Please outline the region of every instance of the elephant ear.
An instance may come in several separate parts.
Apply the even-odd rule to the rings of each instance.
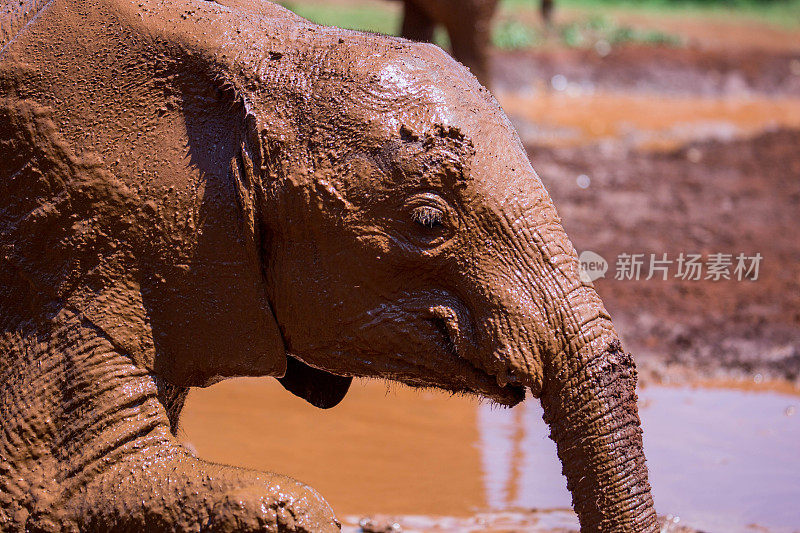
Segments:
[[[137,364],[177,385],[207,385],[227,376],[285,375],[286,356],[282,337],[270,306],[263,277],[257,206],[260,183],[253,162],[253,135],[249,135],[247,114],[241,105],[232,110],[228,95],[213,93],[186,99],[163,118],[183,127],[146,128],[125,147],[126,157],[111,165],[89,147],[74,148],[60,133],[52,110],[29,101],[0,99],[0,256],[42,299],[28,304],[35,316],[51,316],[64,307],[80,314]],[[144,163],[149,173],[146,179],[138,175]]]
[[[182,161],[174,161],[173,167],[181,163],[198,181],[184,178],[180,185],[194,200],[176,210],[165,201],[159,211],[163,228],[172,227],[155,255],[163,259],[152,266],[142,289],[143,301],[151,321],[156,352],[155,370],[175,384],[206,385],[228,376],[284,375],[287,363],[283,340],[269,302],[263,271],[263,246],[259,210],[265,208],[261,180],[261,149],[254,119],[236,93],[225,88],[195,96],[184,93],[180,114],[185,126],[185,137],[176,140],[188,147],[189,167]],[[179,242],[188,224],[191,253],[179,264],[169,260],[169,242]],[[193,209],[194,217],[182,228],[169,225],[176,215],[180,218],[184,209]]]

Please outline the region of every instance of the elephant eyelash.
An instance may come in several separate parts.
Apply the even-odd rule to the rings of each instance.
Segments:
[[[412,210],[411,215],[411,219],[418,224],[426,228],[431,229],[442,226],[444,216],[441,210],[430,206],[419,206]]]

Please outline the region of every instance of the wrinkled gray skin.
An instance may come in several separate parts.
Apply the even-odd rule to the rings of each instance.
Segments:
[[[233,375],[270,375],[317,406],[330,407],[345,395],[352,375],[388,378],[409,384],[478,394],[510,407],[523,399],[526,388],[541,399],[584,531],[653,531],[655,523],[634,393],[636,374],[594,289],[579,280],[576,254],[511,124],[493,99],[468,71],[434,46],[313,25],[272,4],[254,1],[35,0],[3,3],[0,18],[0,414],[0,528],[4,531],[337,531],[334,514],[317,492],[289,478],[208,463],[191,456],[173,437],[186,387],[206,385]]]

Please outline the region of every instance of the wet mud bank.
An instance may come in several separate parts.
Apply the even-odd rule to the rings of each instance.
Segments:
[[[344,518],[342,533],[479,533],[507,533],[511,532],[540,533],[579,533],[577,517],[568,509],[529,509],[500,512],[492,512],[480,513],[472,517],[467,517],[401,516],[379,515],[359,518],[351,517]],[[701,531],[680,524],[680,518],[671,515],[659,517],[660,533],[702,533]]]
[[[492,72],[497,90],[509,92],[525,92],[537,87],[546,87],[554,76],[563,76],[568,80],[587,89],[638,92],[654,92],[678,95],[715,96],[738,96],[759,94],[773,96],[795,96],[800,94],[800,50],[775,51],[751,49],[701,50],[695,47],[659,47],[631,45],[614,49],[604,56],[593,49],[562,49],[495,53]]]

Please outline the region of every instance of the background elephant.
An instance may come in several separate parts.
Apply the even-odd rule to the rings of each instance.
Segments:
[[[409,39],[431,43],[436,24],[441,24],[447,31],[454,57],[468,67],[481,83],[490,86],[488,55],[491,38],[492,22],[499,0],[404,0],[404,5],[401,35]]]
[[[447,30],[454,57],[468,67],[481,83],[490,88],[489,53],[491,42],[492,20],[496,13],[499,0],[404,0],[403,18],[401,28],[401,35],[406,38],[418,41],[429,42],[433,40],[435,25],[440,24]],[[554,7],[553,0],[540,0],[540,11],[542,19],[548,26],[552,21]]]
[[[313,490],[290,478],[213,464],[193,457],[174,438],[186,386],[204,386],[230,376],[267,374],[318,406],[329,407],[343,397],[353,376],[389,378],[406,384],[479,394],[507,407],[522,401],[528,388],[542,402],[581,522],[586,531],[651,531],[656,527],[636,406],[636,374],[594,289],[580,280],[576,254],[508,119],[488,92],[466,70],[435,46],[314,25],[273,4],[251,1],[57,0],[8,5],[3,12],[0,57],[0,326],[0,415],[4,421],[0,442],[0,522],[4,530],[177,531],[338,530],[332,510]]]

